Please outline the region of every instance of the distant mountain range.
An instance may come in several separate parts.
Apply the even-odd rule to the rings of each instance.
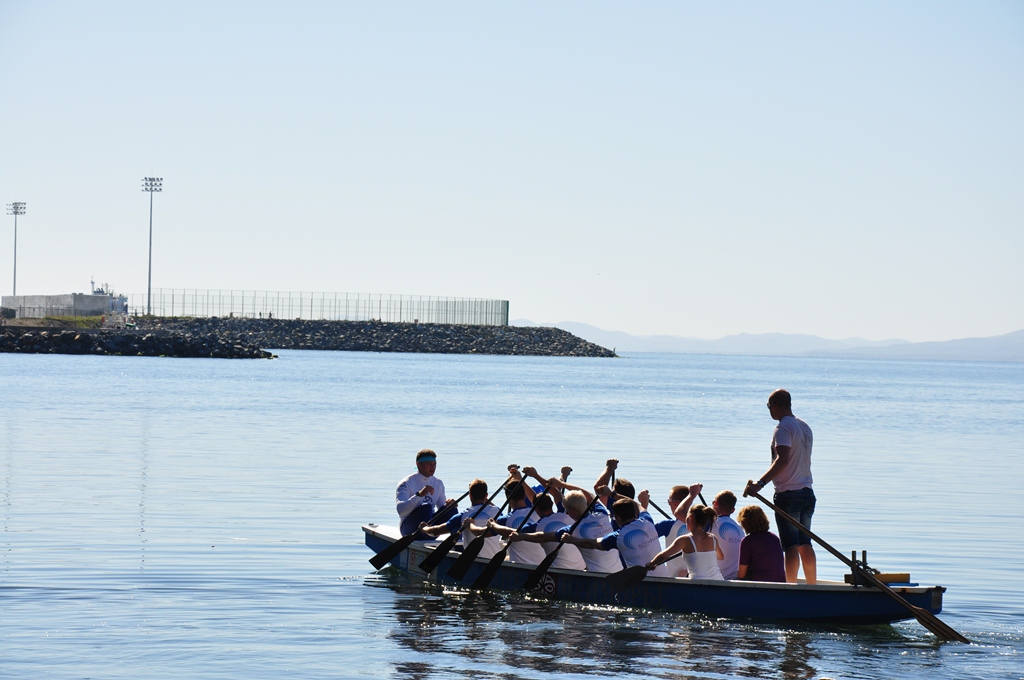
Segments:
[[[809,335],[776,333],[731,335],[716,339],[701,339],[667,335],[637,336],[619,331],[608,331],[585,323],[565,322],[537,324],[525,319],[511,321],[512,325],[540,325],[560,328],[599,345],[621,352],[651,352],[788,356],[823,356],[886,359],[1024,362],[1024,330],[994,337],[962,339],[938,342],[909,342],[897,339],[874,341],[858,338],[835,340]]]

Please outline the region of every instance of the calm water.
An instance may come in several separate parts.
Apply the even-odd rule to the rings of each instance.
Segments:
[[[617,360],[399,355],[291,351],[275,362],[0,355],[0,677],[254,677],[549,678],[553,677],[1024,678],[1024,461],[1024,365],[665,355],[635,355]],[[538,602],[511,595],[442,592],[392,574],[372,575],[359,525],[393,522],[393,486],[410,471],[413,452],[427,445],[439,451],[439,474],[454,491],[477,475],[497,484],[507,463],[533,464],[547,475],[570,463],[574,481],[593,481],[609,456],[621,459],[620,473],[662,500],[672,484],[702,481],[709,492],[741,486],[766,468],[772,422],[763,403],[776,385],[794,391],[794,410],[815,429],[816,531],[843,551],[867,549],[872,565],[949,587],[943,619],[977,642],[970,646],[937,643],[915,622],[865,628],[781,627],[641,611]],[[839,579],[846,568],[819,550],[820,576]]]

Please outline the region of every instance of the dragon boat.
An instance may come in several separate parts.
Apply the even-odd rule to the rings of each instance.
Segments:
[[[728,618],[844,624],[881,624],[914,618],[914,614],[876,586],[856,583],[819,580],[816,584],[755,582],[738,580],[722,581],[647,576],[643,581],[616,592],[603,573],[550,568],[530,595],[582,603],[642,608]],[[452,550],[429,575],[417,566],[439,545],[439,541],[415,541],[390,561],[390,565],[411,576],[446,585],[472,584],[490,558],[478,557],[460,582],[445,575],[461,553]],[[943,586],[924,586],[908,582],[891,582],[886,585],[909,603],[935,615],[942,610]],[[491,588],[512,591],[519,590],[536,566],[505,560],[490,584]],[[370,524],[362,526],[366,545],[375,552],[380,552],[401,538],[398,527]]]

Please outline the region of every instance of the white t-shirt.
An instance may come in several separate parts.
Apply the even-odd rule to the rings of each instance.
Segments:
[[[789,461],[785,468],[772,480],[776,492],[796,490],[812,487],[811,464],[811,456],[813,441],[813,434],[807,423],[793,416],[784,416],[779,422],[775,429],[772,442],[774,451],[774,446],[787,446],[791,448]]]
[[[598,540],[602,547],[617,548],[626,566],[632,566],[647,565],[661,550],[661,543],[654,523],[650,515],[646,512],[641,512],[638,518],[630,522],[615,532]],[[669,574],[663,563],[651,571],[651,575],[668,577]]]
[[[580,552],[579,548],[570,544],[564,544],[559,550],[558,554],[551,566],[557,568],[581,570],[585,570],[587,565]],[[570,527],[575,521],[567,513],[554,513],[537,521],[537,531],[543,533],[553,533],[562,528]],[[546,554],[550,554],[559,544],[552,542],[539,544],[544,550]]]
[[[575,537],[594,539],[599,539],[612,533],[613,531],[609,515],[603,505],[599,502],[594,504],[594,510],[584,517],[573,533]],[[585,562],[588,571],[599,573],[612,573],[620,571],[623,567],[618,549],[605,550],[585,548],[581,548],[580,553]],[[570,546],[565,546],[563,551]]]
[[[483,547],[477,557],[491,557],[501,550],[500,538],[496,536],[491,536],[484,539]],[[499,509],[493,505],[487,505],[480,513],[477,517],[472,520],[472,524],[479,527],[486,526],[489,519],[497,517]],[[477,537],[467,530],[463,530],[460,543],[464,548]],[[473,505],[458,517],[471,517],[480,507],[480,505]]]
[[[718,561],[719,569],[724,579],[728,580],[737,579],[740,545],[745,533],[741,526],[729,516],[717,516],[710,533],[718,539],[718,544],[724,554],[724,559]]]
[[[523,541],[510,543],[508,553],[508,559],[514,562],[529,564],[539,564],[547,554],[541,544]],[[531,506],[514,510],[506,516],[505,526],[518,530],[527,516],[531,514]],[[536,511],[530,518],[530,522],[536,520]]]

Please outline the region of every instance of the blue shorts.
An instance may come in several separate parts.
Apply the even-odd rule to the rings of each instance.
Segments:
[[[811,487],[802,489],[775,493],[774,498],[775,505],[801,523],[805,528],[810,529],[812,516],[815,508],[816,498]],[[783,550],[799,545],[811,545],[811,538],[803,533],[790,522],[776,512],[776,520],[778,532]]]

